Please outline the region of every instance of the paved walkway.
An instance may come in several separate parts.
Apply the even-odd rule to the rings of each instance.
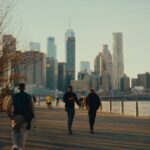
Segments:
[[[150,118],[139,118],[116,115],[98,112],[96,120],[95,129],[95,134],[91,135],[89,131],[87,112],[84,110],[76,110],[76,113],[74,121],[73,130],[74,135],[68,135],[66,123],[66,113],[63,108],[54,108],[53,110],[49,110],[45,108],[37,108],[36,111],[37,117],[37,121],[36,128],[34,128],[30,131],[26,148],[26,150],[150,150]],[[0,150],[11,150],[11,130],[10,121],[7,117],[6,113],[0,113]]]

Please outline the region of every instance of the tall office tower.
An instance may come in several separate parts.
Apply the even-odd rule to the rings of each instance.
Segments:
[[[124,75],[121,79],[120,84],[120,90],[124,92],[129,92],[130,86],[130,78],[128,76],[127,77],[125,73]]]
[[[136,75],[138,76],[138,84],[139,86],[143,86],[145,90],[146,89],[150,89],[150,73],[148,72],[145,73]]]
[[[19,80],[20,83],[20,81],[25,80],[24,83],[25,81],[27,85],[35,85],[42,86],[46,87],[46,55],[43,53],[36,51],[28,51],[21,53],[20,51],[20,57],[24,58],[23,59],[19,65],[15,69],[15,73],[19,73],[23,75],[24,78],[22,79],[18,79],[15,81],[15,85],[17,85]],[[22,57],[21,55],[22,53]]]
[[[112,86],[112,56],[108,48],[108,45],[106,44],[104,46],[103,44],[102,53],[101,57],[102,55],[101,67],[102,83],[102,88],[105,90],[109,91]]]
[[[66,59],[67,75],[67,86],[71,84],[71,80],[75,80],[75,36],[73,30],[69,29],[66,31],[65,38],[66,54]]]
[[[97,91],[100,87],[100,78],[98,74],[94,72],[92,72],[90,78],[90,87]]]
[[[31,42],[29,43],[30,51],[40,51],[41,49],[40,43],[36,42]]]
[[[2,50],[3,54],[6,53],[15,52],[16,50],[16,38],[15,38],[11,35],[3,35],[2,40]]]
[[[46,70],[47,74],[46,72],[47,76],[47,88],[49,88],[51,90],[57,90],[58,88],[58,63],[56,59],[52,57],[47,57],[47,61],[46,64],[47,64],[46,68],[47,66]]]
[[[94,72],[98,74],[100,77],[101,75],[101,53],[100,53],[95,57],[94,62]]]
[[[48,37],[47,42],[47,53],[48,57],[54,57],[52,58],[57,59],[56,53],[57,49],[55,43],[55,38],[53,37]]]
[[[112,56],[108,48],[108,46],[106,43],[104,46],[103,44],[102,53],[102,64],[101,69],[102,73],[105,72],[107,72],[111,77],[112,73]]]
[[[62,62],[61,62],[59,63],[58,64],[58,90],[63,91],[67,90],[66,89],[66,72],[67,74],[66,69],[66,63]]]
[[[113,57],[113,89],[115,90],[119,90],[120,88],[120,80],[122,76],[123,78],[124,72],[124,64],[123,49],[123,37],[122,33],[118,32],[117,33],[113,33],[112,36],[112,40],[114,41],[112,41]]]
[[[90,62],[88,61],[82,61],[81,60],[80,65],[81,72],[87,72],[89,75],[91,73],[90,66]]]

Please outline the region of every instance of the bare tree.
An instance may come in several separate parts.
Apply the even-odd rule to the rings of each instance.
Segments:
[[[0,87],[10,87],[13,80],[26,79],[26,77],[21,73],[23,69],[32,64],[34,59],[36,58],[36,61],[40,61],[41,59],[40,54],[38,53],[33,53],[29,58],[29,55],[24,55],[26,54],[20,51],[17,51],[16,46],[16,38],[14,38],[10,33],[9,35],[8,30],[11,25],[11,17],[13,12],[12,11],[15,5],[15,0],[0,0]]]

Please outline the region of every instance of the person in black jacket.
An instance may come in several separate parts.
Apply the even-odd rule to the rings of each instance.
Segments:
[[[89,94],[88,95],[86,99],[86,105],[88,109],[89,122],[90,128],[90,133],[93,134],[94,132],[94,125],[97,111],[101,105],[101,102],[99,96],[95,93],[94,89],[91,89]]]
[[[12,99],[8,102],[7,108],[7,112],[9,117],[12,121],[12,135],[13,145],[12,150],[20,150],[25,147],[25,144],[27,136],[27,130],[29,130],[31,125],[31,121],[34,116],[33,107],[32,98],[31,100],[31,95],[30,95],[25,92],[24,93],[25,88],[25,84],[24,83],[20,83],[18,88],[20,91],[20,92],[15,94]]]
[[[68,129],[70,136],[72,133],[72,126],[73,120],[75,113],[75,101],[79,106],[79,102],[78,99],[76,95],[73,91],[73,90],[72,86],[69,86],[68,91],[64,94],[63,99],[64,104],[65,102],[65,109],[67,113],[68,119]]]

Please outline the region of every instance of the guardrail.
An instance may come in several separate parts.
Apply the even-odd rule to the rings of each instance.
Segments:
[[[103,111],[113,112],[115,113],[119,113],[123,115],[133,115],[138,117],[139,116],[150,116],[150,96],[148,95],[135,95],[131,96],[129,95],[126,95],[122,96],[101,96],[101,100],[103,105]]]

